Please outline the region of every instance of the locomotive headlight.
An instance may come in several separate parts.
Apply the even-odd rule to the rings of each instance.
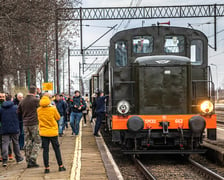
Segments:
[[[130,105],[128,101],[124,100],[122,100],[118,102],[117,107],[117,111],[121,114],[123,115],[128,113],[130,109]]]
[[[207,100],[203,102],[202,103],[200,106],[201,111],[204,113],[211,113],[212,112],[214,107],[213,106],[212,102]]]

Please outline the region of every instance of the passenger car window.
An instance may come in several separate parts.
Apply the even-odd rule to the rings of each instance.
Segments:
[[[165,36],[164,52],[165,51],[167,53],[180,53],[184,52],[184,44],[185,46],[184,40],[184,36]]]
[[[190,57],[191,61],[191,64],[196,65],[201,65],[203,60],[203,44],[202,40],[192,40],[191,43],[191,50],[190,48],[191,52],[189,53],[191,53]]]
[[[141,53],[145,54],[146,53],[151,53],[153,49],[153,37],[151,36],[135,36],[133,39],[133,52],[138,54]]]
[[[116,41],[115,48],[115,60],[116,66],[126,66],[127,64],[127,43],[124,41],[118,41],[117,43]]]

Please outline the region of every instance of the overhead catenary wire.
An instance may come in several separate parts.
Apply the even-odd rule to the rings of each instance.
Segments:
[[[128,28],[129,24],[130,25],[131,20],[130,18],[124,27],[124,29]],[[136,8],[137,7],[141,4],[142,0],[138,0],[136,4]]]

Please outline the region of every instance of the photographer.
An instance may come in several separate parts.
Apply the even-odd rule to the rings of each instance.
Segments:
[[[85,100],[81,97],[80,92],[81,91],[76,90],[75,93],[75,97],[74,95],[73,100],[70,105],[71,110],[70,119],[70,124],[73,132],[72,134],[78,135],[79,133],[79,127],[80,121],[82,117],[82,111],[86,109],[86,105]]]

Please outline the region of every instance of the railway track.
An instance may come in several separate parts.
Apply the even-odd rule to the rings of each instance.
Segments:
[[[195,166],[200,172],[205,173],[206,177],[209,177],[210,179],[219,180],[224,180],[224,177],[223,177],[218,174],[214,172],[202,165],[190,158],[188,160],[191,165]]]
[[[143,164],[140,160],[133,156],[133,160],[138,169],[139,169],[146,179],[152,180],[156,180],[156,177],[154,176],[153,175]]]
[[[198,176],[203,176],[202,179],[206,178],[204,179],[220,180],[224,180],[224,177],[223,177],[207,168],[194,160],[190,158],[186,159],[187,158],[182,159],[187,162],[186,166],[190,166],[189,165],[193,166],[192,170],[195,172],[193,173],[197,172],[197,174],[201,174]],[[155,174],[154,176],[153,173],[148,169],[151,169],[146,166],[148,165],[143,165],[145,164],[140,161],[142,160],[140,160],[134,156],[132,158],[135,165],[140,172],[144,175],[145,179],[149,180],[153,180],[162,179],[161,177],[157,178]],[[183,169],[182,169],[183,171],[185,170]],[[179,168],[178,166],[177,168]]]

